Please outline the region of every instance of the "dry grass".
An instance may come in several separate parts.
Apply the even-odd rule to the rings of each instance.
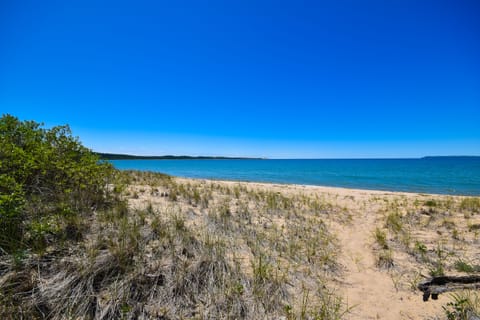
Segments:
[[[0,314],[2,318],[49,319],[246,319],[341,319],[348,309],[340,296],[334,294],[327,277],[341,272],[336,259],[339,250],[335,235],[330,233],[322,218],[336,212],[336,207],[317,198],[304,195],[293,196],[267,190],[254,190],[239,184],[226,185],[213,182],[184,181],[153,173],[127,172],[124,177],[125,202],[112,209],[96,213],[88,223],[89,227],[80,241],[63,249],[50,247],[42,254],[27,253],[15,262],[2,259],[0,266]]]
[[[396,299],[382,299],[384,311],[394,319],[404,319],[403,301],[397,297],[418,296],[418,305],[412,300],[407,306],[418,308],[411,312],[411,318],[425,309],[420,293],[412,293],[421,279],[430,275],[478,272],[480,263],[480,212],[477,198],[391,194],[357,192],[352,195],[314,191],[308,188],[182,179],[146,172],[124,172],[122,185],[114,186],[123,193],[124,202],[109,210],[98,212],[87,221],[80,221],[82,235],[75,241],[49,247],[41,253],[19,252],[12,255],[0,255],[0,319],[321,319],[361,319],[371,315],[378,306],[378,301],[369,302],[355,296],[355,304],[367,303],[366,307],[349,307],[345,295],[348,288],[357,295],[370,291],[374,287],[354,288],[365,275],[373,282],[361,285],[370,286],[381,285],[379,291]],[[472,294],[452,296],[451,304],[440,307],[443,317],[457,313],[469,314],[478,309],[478,297]],[[399,315],[391,313],[392,308],[400,309]]]
[[[478,207],[479,198],[438,196],[418,197],[401,197],[385,200],[384,207],[380,211],[383,216],[383,229],[378,226],[375,235],[377,246],[375,250],[378,252],[378,266],[383,268],[386,264],[395,268],[395,273],[405,275],[399,281],[398,286],[415,290],[418,283],[422,278],[447,274],[452,275],[464,273],[474,273],[479,271],[480,242],[478,234],[473,227],[480,219]],[[459,296],[452,295],[453,302],[444,307],[446,316],[449,309],[453,315],[452,308],[459,303],[468,304],[471,300],[460,302],[456,301]],[[395,262],[391,254],[386,253],[391,250],[403,257],[402,261]],[[386,239],[389,239],[388,246]]]
[[[472,244],[479,243],[479,237],[472,226],[480,220],[476,205],[478,198],[440,197],[434,198],[433,196],[426,200],[404,201],[401,205],[397,203],[391,203],[385,207],[385,223],[398,250],[404,251],[413,257],[425,267],[432,269],[441,262],[448,272],[453,272],[456,261],[461,260],[478,259],[479,250],[473,250]]]

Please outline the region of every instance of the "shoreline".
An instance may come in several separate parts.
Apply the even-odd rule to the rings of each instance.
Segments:
[[[344,193],[348,192],[355,193],[362,193],[365,195],[401,195],[413,197],[453,197],[457,198],[480,197],[480,195],[450,194],[402,191],[398,191],[375,189],[367,189],[320,185],[301,184],[258,181],[244,180],[230,180],[210,178],[196,178],[177,176],[170,175],[172,178],[187,181],[198,181],[213,182],[233,184],[244,183],[248,185],[252,185],[268,187],[268,186],[283,187],[294,187],[300,189],[309,189],[318,191],[338,193]]]
[[[229,181],[281,184],[289,185],[291,184],[377,191],[384,192],[395,192],[419,194],[480,197],[480,181],[477,161],[457,160],[447,157],[448,160],[422,159],[322,159],[268,160],[249,163],[228,160],[220,162],[203,162],[195,160],[187,161],[173,160],[169,162],[150,162],[143,160],[111,160],[112,165],[119,170],[137,170],[163,173],[177,177]]]

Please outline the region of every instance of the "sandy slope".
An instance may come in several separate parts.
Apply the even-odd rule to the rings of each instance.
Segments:
[[[344,274],[343,284],[341,288],[345,295],[349,305],[353,307],[348,319],[422,319],[442,313],[442,305],[449,299],[444,295],[437,301],[423,302],[420,293],[395,288],[395,276],[377,267],[375,257],[372,251],[373,234],[376,224],[374,212],[364,211],[355,215],[351,224],[347,226],[336,226],[338,236],[342,245],[341,263],[346,267]]]
[[[303,195],[314,196],[343,209],[343,213],[335,216],[325,216],[325,221],[339,240],[340,248],[338,261],[342,267],[340,274],[332,277],[332,285],[348,304],[351,310],[346,319],[437,319],[444,318],[444,312],[442,308],[450,299],[448,294],[441,295],[438,301],[422,302],[422,293],[415,289],[418,282],[428,275],[430,266],[421,262],[412,253],[415,242],[421,239],[427,248],[427,255],[434,257],[435,248],[439,243],[447,250],[451,250],[452,256],[445,266],[447,272],[454,272],[452,261],[460,258],[478,264],[480,255],[478,234],[471,233],[468,226],[480,222],[479,214],[470,215],[459,211],[458,204],[463,198],[445,196],[346,189],[340,188],[252,183],[241,183],[225,181],[215,181],[214,183],[230,187],[241,185],[251,190],[266,190],[280,193],[288,196]],[[387,232],[390,246],[393,252],[394,267],[388,270],[377,267],[378,252],[373,234],[376,228],[383,228]],[[401,213],[404,225],[404,235],[411,237],[407,245],[402,245],[399,235],[389,231],[385,226],[385,219],[391,207]],[[431,216],[424,214],[426,200],[433,200],[439,203],[446,203],[445,207],[436,207]],[[178,178],[177,183],[200,184],[204,185],[212,182],[203,180],[183,179]],[[143,194],[135,203],[148,201],[160,205],[162,201]],[[452,237],[452,230],[445,221],[453,224],[456,236]]]
[[[421,292],[397,287],[395,281],[400,282],[402,276],[400,272],[394,270],[388,271],[380,269],[376,266],[376,258],[372,249],[374,240],[373,235],[375,228],[381,224],[379,213],[380,208],[377,203],[371,203],[363,208],[359,204],[373,197],[394,198],[400,196],[412,199],[425,198],[426,195],[418,195],[410,193],[399,193],[368,190],[362,190],[309,186],[305,187],[315,193],[320,193],[329,199],[334,199],[339,204],[348,208],[352,218],[351,222],[347,224],[334,223],[330,225],[340,240],[342,249],[339,259],[345,269],[340,280],[339,288],[352,309],[347,319],[432,319],[443,315],[442,305],[449,301],[448,295],[441,295],[437,301],[423,302]],[[306,188],[301,186],[284,186],[296,190]],[[408,264],[407,260],[402,262]]]

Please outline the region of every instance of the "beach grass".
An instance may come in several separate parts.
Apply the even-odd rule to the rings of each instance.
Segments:
[[[150,172],[124,171],[117,175],[119,197],[115,205],[96,211],[81,222],[80,235],[74,242],[48,244],[40,251],[22,250],[1,258],[2,271],[0,286],[3,318],[13,317],[64,319],[66,315],[72,318],[90,319],[133,318],[197,319],[210,318],[255,319],[361,319],[367,310],[377,308],[350,291],[360,290],[393,290],[394,294],[418,296],[419,302],[409,301],[408,308],[415,314],[445,315],[466,303],[454,299],[424,308],[419,293],[414,290],[422,275],[438,275],[455,272],[476,272],[478,264],[478,233],[474,226],[480,217],[471,198],[436,196],[420,201],[424,196],[392,193],[388,194],[340,189],[185,179]],[[370,276],[379,283],[355,283],[355,274]],[[374,261],[368,266],[369,254]],[[367,220],[360,217],[368,211]]]
[[[4,116],[0,123],[3,134],[2,149],[9,162],[2,161],[0,212],[0,318],[6,319],[362,319],[372,316],[391,319],[464,316],[478,313],[478,296],[469,292],[441,297],[440,302],[424,304],[416,288],[422,278],[447,274],[473,274],[479,272],[480,202],[479,197],[443,196],[293,185],[283,185],[175,178],[161,173],[134,171],[119,171],[99,159],[72,137],[68,127],[45,129],[32,122],[22,122],[12,116]]]

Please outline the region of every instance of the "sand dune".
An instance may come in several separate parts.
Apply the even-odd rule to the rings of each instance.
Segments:
[[[172,200],[159,194],[179,193],[173,203],[183,212],[188,212],[188,223],[193,226],[201,226],[213,209],[226,202],[231,214],[228,218],[242,224],[241,207],[247,205],[251,222],[275,242],[279,243],[293,221],[301,221],[297,227],[322,221],[334,240],[335,250],[331,254],[335,267],[327,267],[322,263],[307,268],[290,256],[281,258],[278,265],[297,272],[288,272],[287,277],[292,285],[288,289],[291,297],[301,296],[300,278],[314,291],[315,284],[313,278],[303,275],[317,272],[330,289],[341,299],[344,306],[349,311],[342,318],[349,319],[432,319],[445,317],[445,311],[441,308],[452,299],[448,294],[441,295],[439,300],[423,302],[421,292],[415,289],[419,282],[436,273],[461,274],[458,265],[460,261],[474,266],[480,263],[480,242],[477,228],[480,224],[478,198],[345,189],[341,188],[199,180],[177,178],[175,182],[175,189],[143,185],[132,186],[130,192],[136,196],[129,201],[133,207],[140,208],[150,204],[158,208],[172,205]],[[254,254],[242,235],[241,226],[227,234],[234,238],[237,231],[239,236],[233,249],[246,260],[242,264],[245,270],[251,268]],[[272,210],[255,204],[255,194],[262,201],[270,195],[279,196],[276,201],[291,201],[292,205],[272,205]],[[209,205],[200,205],[204,195],[208,195]],[[293,304],[293,308],[301,308],[298,299]],[[275,244],[262,245],[267,250]],[[299,246],[298,250],[302,252],[306,249]]]

